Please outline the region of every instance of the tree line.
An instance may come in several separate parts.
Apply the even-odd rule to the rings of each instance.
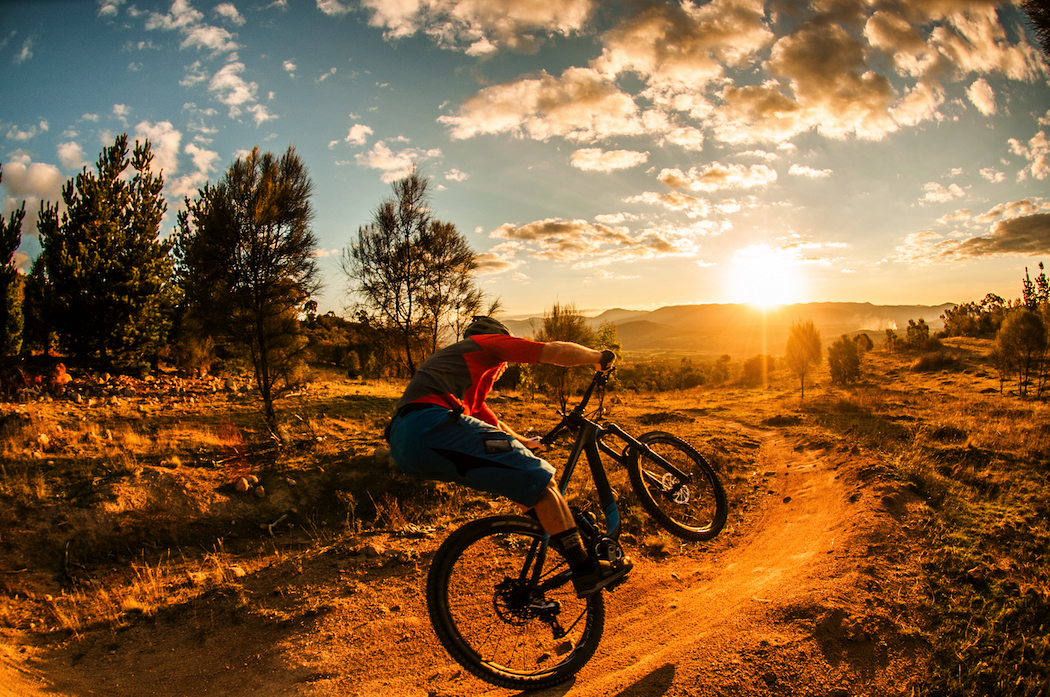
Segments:
[[[102,151],[93,170],[86,167],[63,186],[61,202],[42,202],[37,219],[41,250],[27,275],[19,274],[13,264],[26,214],[25,204],[0,221],[0,349],[6,362],[40,356],[57,356],[118,370],[147,370],[162,359],[199,370],[218,360],[251,365],[267,422],[276,432],[275,399],[298,383],[310,341],[304,328],[318,328],[315,296],[321,287],[316,257],[317,238],[313,230],[312,185],[306,166],[292,146],[280,155],[255,149],[236,160],[214,184],[209,183],[186,199],[172,235],[160,235],[166,210],[162,173],[155,172],[150,141],[130,143],[125,133]],[[419,361],[460,330],[472,315],[498,310],[498,300],[486,302],[472,272],[477,268],[475,253],[453,224],[435,219],[430,210],[428,180],[415,171],[393,184],[393,191],[342,250],[343,268],[353,305],[352,339],[377,371],[386,374],[411,374]]]

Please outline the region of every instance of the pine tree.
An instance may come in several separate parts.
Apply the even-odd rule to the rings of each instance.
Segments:
[[[97,173],[85,169],[62,188],[66,210],[60,217],[58,204],[42,204],[39,221],[47,314],[64,350],[81,359],[93,357],[128,365],[145,361],[167,340],[176,298],[169,243],[159,240],[159,227],[167,206],[160,194],[163,184],[162,176],[151,173],[152,157],[149,141],[136,144],[129,159],[126,133],[116,138],[113,146],[103,149],[97,164]],[[129,167],[134,171],[130,178],[123,175]]]
[[[21,229],[25,214],[25,204],[23,200],[21,208],[11,212],[9,219],[0,218],[0,356],[16,355],[20,349],[22,340],[23,320],[21,305],[22,286],[13,262],[13,257],[21,242]],[[0,166],[0,181],[2,181],[2,166]]]
[[[273,433],[278,433],[274,401],[295,383],[306,343],[297,318],[319,287],[315,257],[316,239],[310,225],[313,216],[310,201],[312,186],[305,166],[292,147],[280,158],[269,152],[261,154],[257,147],[244,158],[238,158],[216,186],[206,186],[179,217],[175,246],[178,280],[184,291],[186,324],[200,327],[207,334],[245,347],[250,353],[267,423]]]

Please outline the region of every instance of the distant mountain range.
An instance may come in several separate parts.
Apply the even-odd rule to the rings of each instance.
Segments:
[[[792,322],[812,320],[827,345],[843,334],[854,335],[865,332],[878,345],[885,339],[885,329],[892,329],[903,336],[910,320],[924,319],[933,332],[943,327],[942,315],[957,304],[951,303],[935,306],[881,306],[868,303],[809,303],[781,306],[764,310],[745,304],[713,304],[670,306],[651,311],[612,309],[587,320],[595,328],[606,322],[614,323],[624,351],[687,353],[700,356],[715,356],[728,353],[739,359],[759,354],[782,355]],[[542,318],[505,321],[515,336],[533,336],[542,324]]]

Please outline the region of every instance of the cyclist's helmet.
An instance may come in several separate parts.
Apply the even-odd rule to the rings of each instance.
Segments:
[[[503,324],[494,318],[486,316],[475,316],[463,332],[463,339],[478,335],[483,335],[500,334],[508,336],[512,336],[510,330]]]

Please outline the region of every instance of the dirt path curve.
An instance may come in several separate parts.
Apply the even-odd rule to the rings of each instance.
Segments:
[[[904,614],[907,579],[896,578],[893,558],[905,544],[900,523],[918,502],[896,487],[873,483],[863,454],[785,437],[780,431],[747,431],[760,445],[757,465],[758,505],[751,511],[730,511],[734,531],[699,556],[672,555],[666,561],[641,560],[628,583],[607,597],[606,629],[597,654],[572,682],[536,695],[643,697],[691,695],[810,695],[826,697],[900,694],[916,667],[916,650]],[[189,694],[341,696],[358,695],[449,697],[514,694],[478,681],[449,659],[429,628],[423,595],[427,556],[378,578],[355,570],[336,554],[316,555],[254,571],[241,592],[266,612],[216,611],[214,604],[186,610],[178,618],[136,624],[117,636],[100,636],[55,647],[32,647],[29,673],[0,664],[1,695],[185,695]]]
[[[894,534],[911,498],[907,493],[885,485],[874,490],[858,486],[856,476],[866,465],[856,453],[812,449],[772,431],[750,432],[762,444],[757,465],[766,489],[764,504],[739,545],[714,555],[698,569],[693,562],[643,564],[624,591],[609,595],[605,635],[599,653],[568,688],[546,691],[548,695],[645,697],[683,695],[768,694],[771,689],[788,694],[842,695],[895,694],[896,677],[912,673],[906,656],[892,656],[885,631],[880,638],[860,628],[890,619],[873,616],[866,580],[876,568],[858,569],[872,544],[882,544]]]

